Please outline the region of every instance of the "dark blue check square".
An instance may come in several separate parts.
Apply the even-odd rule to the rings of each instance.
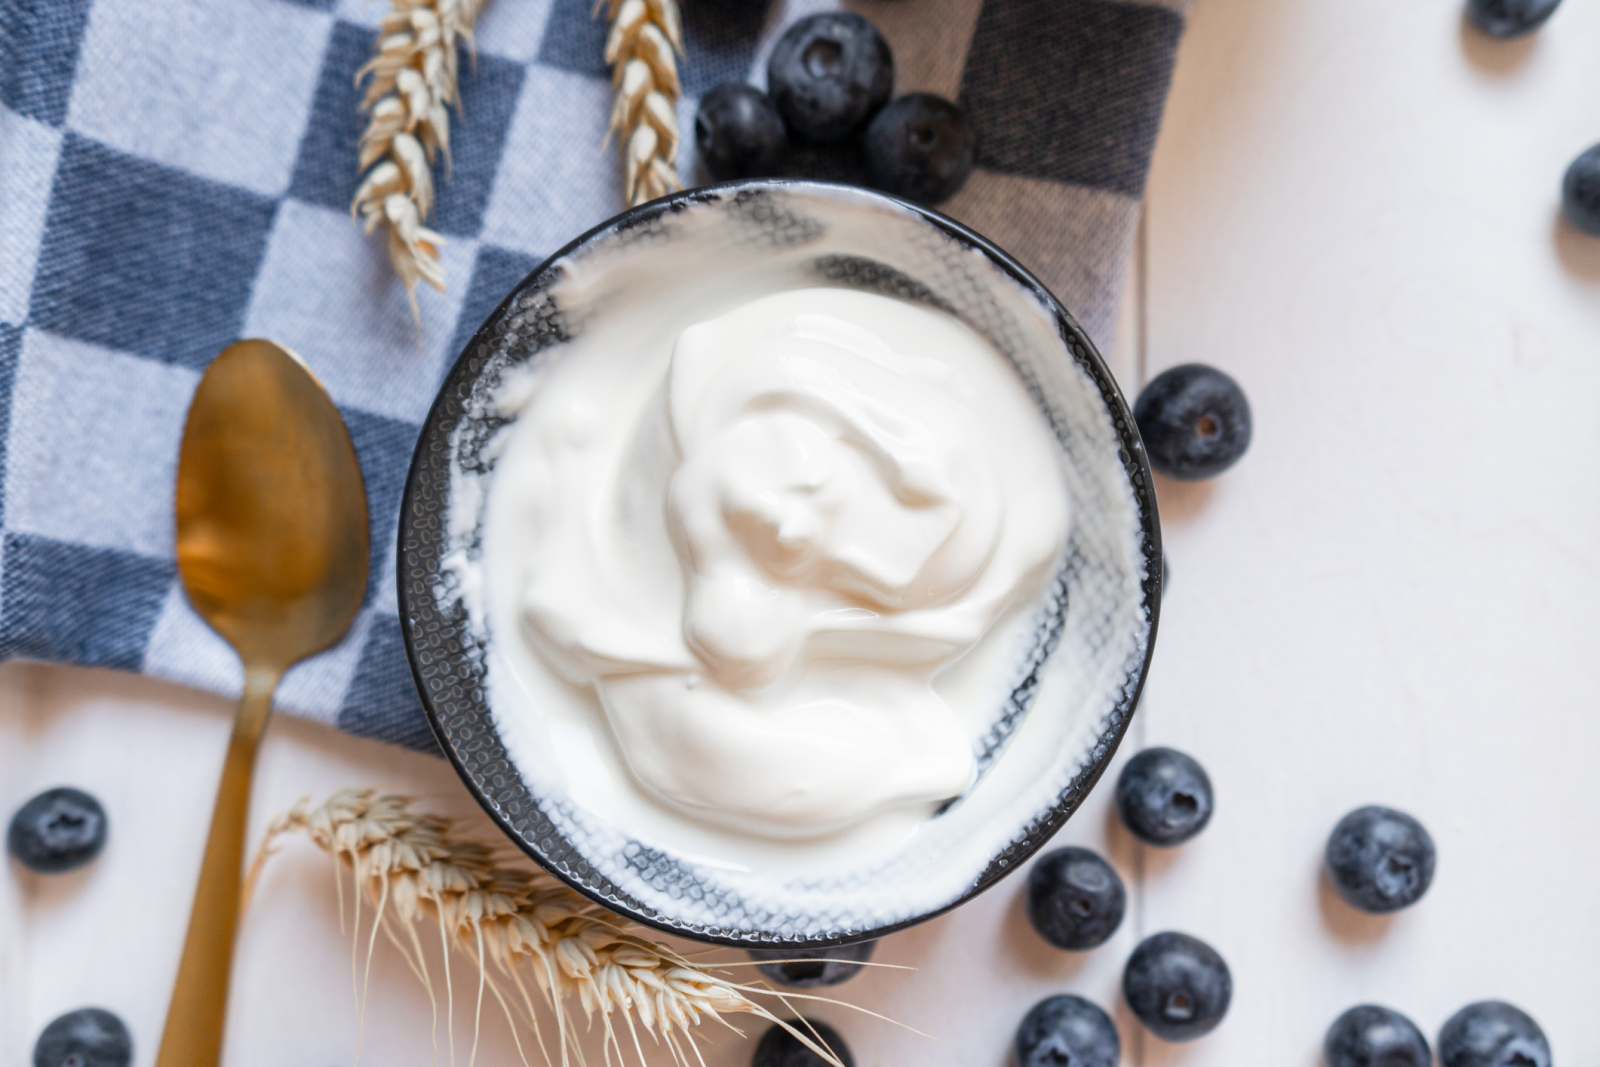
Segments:
[[[606,19],[596,16],[593,0],[552,0],[537,60],[540,64],[578,73],[609,77],[609,70],[603,55],[608,28]]]
[[[363,472],[368,504],[373,563],[370,568],[366,598],[370,600],[396,534],[400,496],[420,427],[403,421],[387,418],[351,408],[340,408]]]
[[[30,302],[28,323],[73,338],[171,363],[202,369],[220,349],[237,338],[277,205],[273,200],[130,156],[68,132],[54,179]]]
[[[64,123],[81,42],[91,0],[0,0],[0,103],[21,114],[55,127]]]
[[[324,54],[309,121],[303,133],[288,193],[299,200],[347,211],[360,178],[357,168],[359,139],[366,122],[359,108],[362,94],[353,82],[355,73],[371,55],[375,30],[341,20],[333,25]]]
[[[21,350],[22,330],[19,326],[0,323],[0,479],[3,479],[7,460],[12,399],[17,368]],[[0,522],[4,522],[4,484],[0,481]]]
[[[521,280],[542,261],[536,257],[486,244],[479,248],[472,276],[458,316],[456,331],[449,351],[451,362],[463,350],[480,325]]]
[[[34,536],[7,534],[4,540],[4,564],[0,579],[0,595],[3,599],[0,627],[5,642],[0,652],[6,658],[18,657],[131,670],[140,670],[151,630],[175,577],[175,563],[119,550],[86,547]]]
[[[463,57],[459,77],[461,106],[450,113],[450,164],[435,167],[435,204],[426,225],[446,235],[473,236],[479,231],[525,71],[519,64],[480,52],[476,57]],[[335,24],[327,45],[310,118],[302,139],[289,191],[294,198],[340,210],[348,210],[360,181],[358,142],[367,120],[360,107],[365,89],[354,84],[355,74],[372,55],[374,30],[343,21]]]
[[[526,70],[520,64],[481,52],[462,61],[459,78],[461,99],[460,108],[451,112],[451,154],[448,166],[439,168],[435,183],[436,205],[427,225],[446,235],[475,236],[480,229]]]
[[[422,751],[438,754],[437,743],[417,695],[406,656],[398,618],[387,614],[374,616],[357,668],[337,720],[338,727],[349,732],[407,746]]]

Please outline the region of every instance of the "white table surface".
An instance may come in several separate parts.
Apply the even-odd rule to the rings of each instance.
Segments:
[[[1027,927],[1015,878],[949,916],[885,940],[877,959],[918,969],[869,973],[838,992],[939,1038],[934,1042],[837,1009],[818,1012],[844,1030],[862,1067],[914,1063],[1001,1067],[1017,1020],[1038,997],[1064,990],[1090,996],[1116,1015],[1130,1065],[1316,1064],[1323,1029],[1345,1006],[1372,1000],[1402,1009],[1431,1035],[1454,1008],[1487,996],[1518,1002],[1543,1023],[1562,1067],[1600,1061],[1600,835],[1594,831],[1595,763],[1600,754],[1600,569],[1594,549],[1600,506],[1600,245],[1558,222],[1558,180],[1569,159],[1600,136],[1600,5],[1569,0],[1536,40],[1494,45],[1463,29],[1455,0],[1198,0],[1183,47],[1150,186],[1147,217],[1114,359],[1125,386],[1172,364],[1199,359],[1234,373],[1254,404],[1256,438],[1246,461],[1212,485],[1159,487],[1172,574],[1151,681],[1123,755],[1152,742],[1188,749],[1208,767],[1220,796],[1217,817],[1197,841],[1169,853],[1138,848],[1113,821],[1103,786],[1059,837],[1105,851],[1130,884],[1130,916],[1110,945],[1083,956],[1049,950]],[[0,810],[56,783],[83,785],[107,803],[113,827],[105,855],[80,874],[35,880],[12,863],[0,880],[0,1065],[25,1064],[36,1031],[58,1012],[89,1003],[114,1008],[134,1029],[139,1067],[153,1063],[229,717],[224,701],[121,675],[15,664],[0,670]],[[274,860],[241,936],[227,1058],[231,1067],[332,1067],[352,1061],[357,1019],[328,861],[304,844]],[[300,797],[354,784],[388,784],[465,814],[472,806],[446,764],[280,717],[270,730],[256,784],[256,824]],[[1436,884],[1420,905],[1387,920],[1359,916],[1334,899],[1318,878],[1321,843],[1339,815],[1369,801],[1406,808],[1428,824],[1441,850]],[[1143,935],[1172,927],[1204,937],[1230,961],[1237,990],[1228,1020],[1210,1037],[1182,1047],[1144,1036],[1115,991],[1126,955]],[[391,1067],[432,1063],[426,996],[380,947],[366,1017],[363,1062]],[[518,1063],[503,1024],[487,1012],[479,1059],[484,1064]],[[710,1067],[748,1063],[749,1046],[718,1039],[706,1054]]]

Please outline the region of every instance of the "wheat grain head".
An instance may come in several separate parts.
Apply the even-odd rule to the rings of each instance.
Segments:
[[[610,27],[603,57],[613,70],[614,98],[608,135],[617,134],[623,149],[624,193],[630,207],[683,188],[675,163],[679,134],[675,108],[682,91],[677,69],[677,56],[683,52],[681,22],[677,0],[602,0],[609,5]]]
[[[433,996],[433,981],[424,958],[421,938],[434,930],[445,945],[469,957],[477,971],[479,1007],[487,990],[508,1017],[521,1049],[519,1028],[527,1027],[550,1067],[556,1062],[547,1045],[538,1001],[555,1024],[554,1040],[563,1067],[583,1060],[569,1004],[576,1000],[587,1022],[601,1021],[607,1061],[623,1055],[625,1037],[641,1064],[647,1063],[640,1033],[666,1046],[675,1064],[689,1065],[697,1027],[708,1020],[735,1029],[723,1016],[746,1014],[780,1025],[835,1067],[842,1067],[838,1058],[808,1030],[791,1026],[754,998],[775,997],[788,1007],[788,998],[761,985],[740,984],[641,935],[627,921],[578,894],[541,869],[508,865],[500,851],[458,833],[452,819],[413,811],[411,798],[346,788],[314,808],[306,800],[273,821],[251,871],[251,884],[280,835],[303,832],[353,876],[356,901],[356,944],[361,944],[361,901],[371,907],[367,962],[381,930]],[[447,952],[445,980],[449,999],[454,997]]]
[[[356,84],[367,82],[362,107],[370,115],[359,144],[359,167],[364,175],[351,204],[352,215],[360,215],[366,234],[385,227],[390,260],[405,286],[414,317],[421,323],[414,287],[422,280],[441,291],[447,286],[438,251],[445,239],[423,225],[434,204],[433,164],[442,156],[449,165],[449,107],[459,105],[458,73],[459,45],[472,43],[472,26],[484,0],[392,0],[392,9],[383,19],[372,58],[356,72]]]

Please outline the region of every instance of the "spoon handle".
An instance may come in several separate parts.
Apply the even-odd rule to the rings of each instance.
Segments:
[[[231,959],[239,913],[243,851],[255,757],[281,670],[246,666],[245,687],[237,711],[215,803],[204,856],[174,989],[155,1067],[215,1067],[220,1062],[229,984]]]

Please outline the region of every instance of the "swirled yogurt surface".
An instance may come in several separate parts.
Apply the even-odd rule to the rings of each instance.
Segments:
[[[876,294],[839,288],[796,288],[749,300],[664,337],[641,331],[580,343],[559,362],[505,386],[502,406],[514,419],[489,490],[483,572],[501,627],[534,655],[515,659],[524,676],[535,663],[559,679],[535,679],[543,703],[592,694],[607,726],[590,743],[613,745],[632,782],[650,801],[697,823],[771,841],[810,838],[925,817],[973,783],[975,724],[935,682],[1006,620],[1036,602],[1065,545],[1070,513],[1054,442],[1011,365],[983,338],[949,314]]]

